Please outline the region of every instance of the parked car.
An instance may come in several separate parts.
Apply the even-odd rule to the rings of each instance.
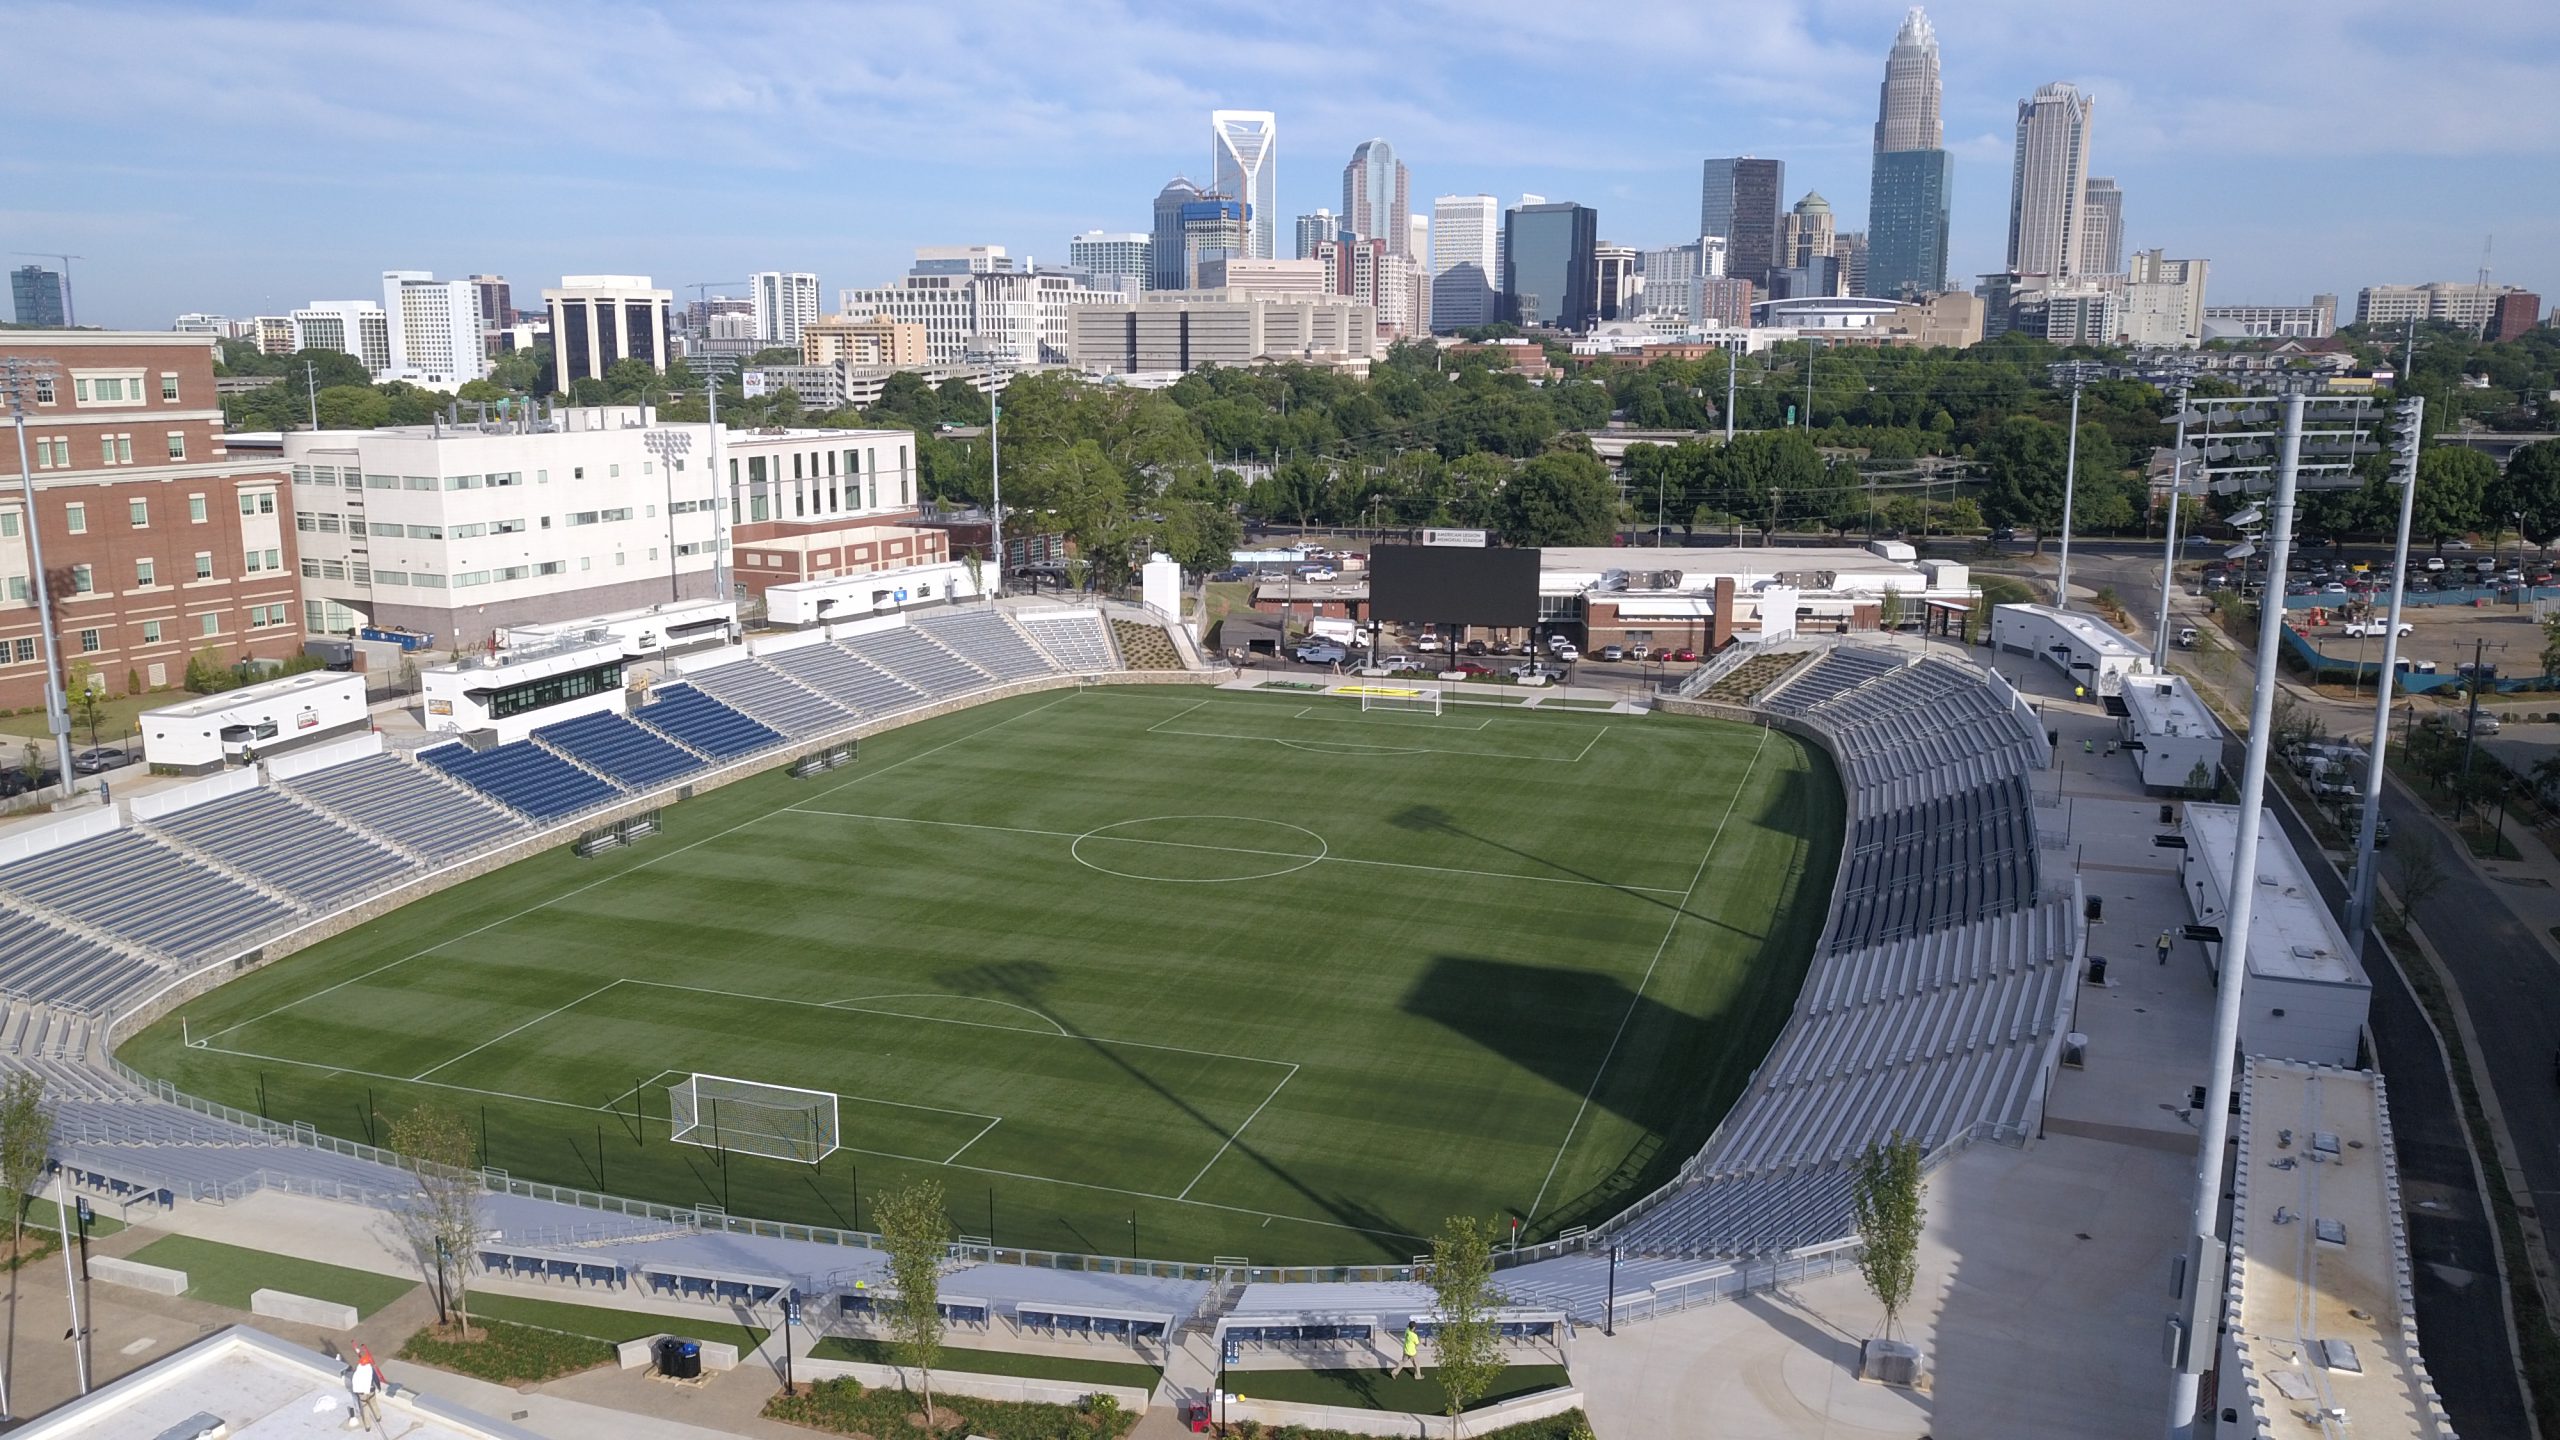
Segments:
[[[1639,643],[1626,647],[1626,657],[1631,660],[1642,661],[1653,658],[1655,653],[1650,645]]]
[[[1513,666],[1509,672],[1513,679],[1525,680],[1545,678],[1553,678],[1562,672],[1558,669],[1535,660],[1529,660]]]
[[[1612,644],[1601,647],[1597,658],[1606,662],[1619,662],[1626,658],[1626,652],[1622,646]]]
[[[1471,661],[1466,661],[1454,666],[1452,672],[1469,678],[1488,676],[1495,674],[1493,668]]]
[[[124,766],[130,761],[127,752],[117,747],[93,747],[73,753],[72,767],[75,774],[93,775]]]
[[[1424,673],[1432,671],[1433,667],[1410,655],[1397,654],[1385,657],[1378,662],[1379,667],[1388,674],[1409,673]]]
[[[2388,623],[2386,619],[2378,617],[2371,619],[2345,622],[2341,632],[2349,638],[2380,637],[2385,634]],[[2414,627],[2410,622],[2402,621],[2397,630],[2398,636],[2405,638],[2413,633]]]
[[[2471,543],[2464,539],[2450,539],[2443,542],[2440,548],[2449,550],[2468,551],[2474,548]]]
[[[57,784],[61,777],[59,770],[47,767],[32,775],[22,768],[12,766],[0,772],[0,797],[9,797]]]
[[[1580,657],[1580,651],[1571,641],[1560,639],[1551,646],[1553,656],[1558,660],[1568,662],[1577,661]]]
[[[2441,572],[2447,568],[2446,562],[2442,556],[2437,555],[2427,557],[2424,562],[2424,569],[2429,572]]]
[[[1481,657],[1491,653],[1485,640],[1469,640],[1464,647],[1463,653],[1470,656]]]
[[[2191,650],[2197,648],[2199,637],[2197,627],[2185,626],[2179,630],[2176,642],[2179,648]]]
[[[1677,649],[1664,652],[1665,659],[1675,663],[1694,663],[1699,658],[1697,652],[1693,648],[1682,647]]]
[[[1329,641],[1319,641],[1301,645],[1294,653],[1294,657],[1302,663],[1317,664],[1338,664],[1348,660],[1348,651],[1340,644]]]

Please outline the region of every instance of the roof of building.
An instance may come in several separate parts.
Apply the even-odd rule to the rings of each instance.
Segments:
[[[191,719],[227,713],[243,706],[264,703],[303,692],[331,686],[342,686],[352,681],[361,687],[361,677],[345,672],[318,670],[294,674],[153,709],[147,715]]]
[[[2187,737],[2219,740],[2223,733],[2219,724],[2183,678],[2173,675],[2147,675],[2126,681],[2120,694],[2142,737]]]
[[[2278,825],[2261,826],[2256,857],[2257,887],[2252,905],[2246,959],[2250,976],[2369,987],[2369,980],[2324,900],[2313,886],[2289,839]],[[2217,874],[2230,875],[2237,848],[2240,809],[2234,805],[2190,803],[2184,809],[2189,844]]]
[[[2110,624],[2096,616],[2037,603],[2016,603],[1997,606],[1994,610],[2021,612],[2038,617],[2062,629],[2087,651],[2101,658],[2147,659],[2150,652]]]
[[[233,1326],[103,1386],[19,1428],[14,1434],[44,1440],[129,1440],[134,1437],[220,1433],[271,1440],[344,1435],[351,1404],[341,1362],[247,1326]],[[532,1432],[405,1389],[383,1401],[385,1424],[405,1440],[539,1440]]]
[[[2252,1057],[2243,1074],[2231,1230],[2231,1266],[2224,1315],[2239,1366],[2224,1378],[2226,1401],[2240,1400],[2250,1433],[2263,1438],[2300,1433],[2351,1434],[2364,1439],[2453,1436],[2420,1353],[2404,1216],[2382,1079],[2366,1072]]]

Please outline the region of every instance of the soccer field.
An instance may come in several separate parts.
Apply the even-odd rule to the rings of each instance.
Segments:
[[[593,860],[560,849],[444,891],[195,999],[121,1048],[124,1060],[195,1093],[353,1139],[424,1099],[486,1125],[487,1164],[518,1176],[773,1219],[868,1229],[872,1198],[915,1174],[942,1178],[958,1231],[1014,1247],[1295,1264],[1404,1260],[1453,1212],[1518,1217],[1525,1240],[1601,1219],[1667,1178],[1728,1108],[1784,1021],[1821,924],[1841,840],[1841,793],[1825,756],[1779,731],[1689,719],[1459,707],[1446,714],[1367,712],[1340,698],[1138,687],[1034,695],[963,711],[870,738],[854,766],[799,781],[775,771],[668,808],[661,835]],[[671,1142],[669,1088],[694,1071],[836,1094],[841,1148],[818,1167]]]

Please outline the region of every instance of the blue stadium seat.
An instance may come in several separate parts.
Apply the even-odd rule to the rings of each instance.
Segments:
[[[691,686],[676,684],[659,687],[652,702],[633,712],[632,720],[718,760],[750,754],[781,742],[783,737],[771,728]]]
[[[519,741],[479,753],[457,743],[425,750],[419,758],[535,820],[556,819],[620,799],[625,792],[527,741]]]
[[[547,748],[558,751],[632,789],[644,789],[702,768],[706,762],[687,750],[615,714],[598,712],[534,730],[531,737]]]

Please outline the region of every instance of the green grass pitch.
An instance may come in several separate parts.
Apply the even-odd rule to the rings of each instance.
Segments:
[[[195,1093],[353,1139],[423,1100],[451,1104],[486,1133],[487,1163],[518,1176],[773,1219],[867,1229],[873,1197],[915,1175],[942,1179],[957,1230],[1010,1246],[1282,1265],[1402,1261],[1454,1212],[1517,1216],[1528,1240],[1601,1219],[1667,1178],[1724,1114],[1784,1021],[1823,918],[1841,837],[1841,794],[1826,757],[1778,731],[1689,719],[1460,707],[1444,715],[1369,712],[1335,698],[1139,687],[1018,697],[866,740],[857,766],[799,781],[775,771],[668,808],[663,835],[593,860],[553,851],[443,892],[201,996],[122,1047],[124,1059]],[[838,1093],[842,1150],[815,1167],[670,1143],[668,1085],[691,1070]]]

